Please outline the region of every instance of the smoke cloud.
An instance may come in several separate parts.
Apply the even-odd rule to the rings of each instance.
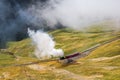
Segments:
[[[115,28],[120,28],[120,4],[119,6],[120,0],[0,0],[0,47],[5,47],[6,42],[11,41],[21,40],[27,37],[27,29],[30,25],[32,29],[47,29],[47,30],[59,27],[60,28],[64,26],[67,27],[75,29],[79,29],[96,24],[106,21],[113,21],[115,25],[112,26]]]
[[[18,41],[26,37],[27,36],[26,33],[27,29],[26,28],[26,24],[18,14],[18,13],[17,9],[18,10],[21,8],[16,6],[18,6],[17,2],[16,2],[13,0],[0,0],[0,48],[4,48],[6,47],[6,43],[9,41],[16,41],[16,40]]]
[[[37,24],[32,21],[34,19],[32,18],[31,20],[27,20],[29,16],[30,15],[25,15],[24,17],[24,14],[20,11],[24,11],[25,9],[25,12],[29,12],[27,11],[31,5],[35,4],[35,2],[39,1],[37,0],[32,1],[34,0],[0,0],[0,48],[4,48],[6,47],[6,43],[9,41],[19,41],[27,37],[28,37],[27,30],[28,27],[31,26],[32,26],[33,29],[40,29],[40,24],[39,27],[32,24],[35,23],[33,24]],[[45,1],[39,0],[42,5],[43,3]],[[30,18],[32,16],[31,14]]]
[[[28,31],[29,35],[32,40],[34,45],[35,45],[36,49],[35,50],[35,56],[39,59],[48,59],[54,57],[59,57],[64,55],[64,53],[62,49],[55,49],[55,42],[54,42],[52,37],[46,33],[41,31],[36,31],[36,32],[32,30],[28,29]]]
[[[65,26],[75,28],[75,29],[79,29],[83,27],[88,26],[102,22],[106,20],[113,20],[117,23],[119,23],[120,21],[120,10],[119,6],[120,8],[119,2],[120,4],[120,0],[63,0],[57,4],[58,3],[55,3],[56,0],[52,0],[53,2],[51,2],[51,8],[47,7],[44,11],[43,9],[42,17],[46,20],[49,25],[53,26],[57,24],[59,22]]]

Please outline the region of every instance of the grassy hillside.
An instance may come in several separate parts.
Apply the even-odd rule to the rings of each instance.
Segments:
[[[120,55],[120,39],[118,40],[117,40],[107,44],[100,47],[94,51],[93,50],[92,54],[89,55],[88,58],[92,58],[105,57],[110,57]],[[97,54],[97,55],[96,56],[96,54]]]
[[[52,32],[52,34],[55,38],[55,40],[57,43],[56,47],[58,48],[62,48],[65,52],[65,54],[69,54],[75,52],[83,51],[88,48],[90,48],[90,47],[95,45],[98,44],[105,42],[108,40],[112,39],[118,36],[119,36],[119,34],[114,32],[96,32],[98,33],[94,32],[83,32],[71,31],[67,29],[62,29],[64,30],[59,30]]]
[[[120,79],[119,74],[120,76],[120,64],[119,64],[120,62],[120,40],[115,41],[113,42],[100,47],[94,51],[88,56],[85,58],[79,60],[79,64],[75,65],[71,65],[64,68],[66,69],[77,74],[84,75],[92,76],[97,75],[99,75],[98,77],[97,79],[104,80],[118,80]],[[99,78],[99,77],[100,76],[102,77]],[[117,48],[118,46],[119,48]]]
[[[82,79],[89,80],[118,80],[120,79],[119,74],[120,76],[120,39],[117,40],[99,47],[95,50],[88,56],[84,58],[78,60],[78,62],[73,64],[67,65],[62,65],[59,63],[55,61],[51,61],[43,62],[42,61],[38,64],[29,66],[27,65],[20,66],[16,66],[16,64],[21,64],[35,62],[39,60],[34,56],[34,46],[31,45],[31,40],[29,39],[25,39],[25,40],[17,42],[12,42],[8,43],[8,49],[3,51],[0,51],[0,80],[46,80],[80,80],[78,79],[84,80]],[[65,54],[66,55],[70,54],[74,52],[80,52],[86,50],[86,49],[95,45],[101,43],[105,42],[118,36],[120,36],[120,32],[110,31],[100,31],[100,29],[97,29],[97,31],[93,29],[89,29],[89,31],[83,31],[85,32],[80,31],[76,31],[69,29],[59,29],[61,30],[57,30],[49,32],[49,34],[53,35],[54,39],[56,42],[56,48],[61,48],[64,50]],[[11,52],[12,54],[13,55],[9,54],[5,53],[6,52]]]

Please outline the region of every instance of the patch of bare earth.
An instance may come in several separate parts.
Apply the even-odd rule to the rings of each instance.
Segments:
[[[46,70],[47,71],[48,70],[56,74],[57,75],[64,75],[67,79],[76,80],[94,80],[95,78],[99,78],[104,76],[102,75],[98,75],[88,76],[84,76],[78,75],[69,71],[62,69],[58,69],[54,67],[49,67],[36,64],[32,65],[27,66],[31,69],[39,71],[43,71]]]
[[[93,61],[98,61],[109,60],[113,59],[118,58],[120,57],[120,55],[116,55],[118,56],[108,57],[103,57],[91,59],[89,60]]]
[[[100,67],[107,70],[111,70],[115,69],[120,68],[120,67],[116,66],[107,66],[103,67]]]
[[[4,80],[9,79],[10,79],[10,73],[9,72],[5,72],[1,74],[3,75],[0,76],[0,80],[2,79],[6,79]]]
[[[91,59],[89,60],[92,61],[97,62],[107,60],[111,60],[117,58],[119,58],[120,56],[120,55],[116,55],[118,56],[108,57],[103,57]],[[120,68],[119,66],[103,66],[105,67],[101,66],[100,67],[100,68],[108,70],[112,70],[115,69]]]

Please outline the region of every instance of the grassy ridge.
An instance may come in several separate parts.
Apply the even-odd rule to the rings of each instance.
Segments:
[[[56,67],[56,66],[60,68],[68,71],[77,75],[83,76],[94,77],[95,80],[119,80],[120,70],[120,47],[120,40],[116,40],[116,41],[110,43],[102,46],[98,48],[94,51],[88,56],[79,60],[77,64],[73,64],[66,66],[62,66],[56,62],[41,62],[40,65],[42,65]],[[59,80],[75,80],[71,78],[72,79],[67,78],[65,75],[61,74],[56,74],[51,71],[47,70],[48,71],[38,71],[30,69],[26,66],[18,67],[10,66],[12,67],[6,67],[4,66],[9,66],[15,64],[20,64],[37,61],[37,60],[33,54],[34,52],[34,46],[31,45],[31,40],[29,39],[25,39],[25,40],[17,42],[11,42],[7,45],[9,46],[7,50],[8,51],[13,53],[19,58],[17,59],[12,56],[13,55],[3,54],[4,53],[0,52],[0,67],[3,67],[1,68],[0,69],[0,79],[2,79],[4,80],[5,74],[9,74],[9,75],[8,79],[25,80],[30,80],[29,74],[31,77],[32,79],[39,80],[58,80],[59,77]],[[68,29],[59,29],[61,30],[56,30],[48,33],[52,35],[53,35],[54,39],[56,42],[56,48],[61,48],[64,50],[65,54],[65,55],[86,50],[88,48],[94,45],[105,42],[108,40],[115,38],[116,36],[120,36],[120,32],[108,31],[101,31],[98,29],[97,28],[97,32],[92,29],[91,31],[89,30],[88,32],[76,31]],[[25,74],[27,73],[28,75]]]
[[[102,46],[97,49],[93,52],[92,53],[92,54],[88,56],[88,58],[92,58],[103,57],[110,57],[118,55],[120,55],[120,39],[115,41],[114,41],[108,44]],[[97,55],[96,56],[96,54],[97,54]]]
[[[58,30],[54,32],[52,32],[52,34],[55,38],[56,43],[57,43],[56,47],[58,48],[62,48],[65,52],[65,54],[69,54],[75,52],[79,52],[84,50],[88,48],[97,44],[102,43],[106,41],[116,37],[115,35],[114,37],[115,33],[111,32],[101,32],[97,33],[91,32],[80,32],[72,31],[68,32],[70,31],[66,29],[67,30],[63,29],[65,30]]]
[[[75,65],[71,65],[67,67],[65,67],[65,69],[75,73],[75,74],[86,75],[91,76],[96,75],[100,75],[103,77],[99,78],[99,77],[95,79],[106,80],[119,80],[120,70],[120,46],[119,47],[118,49],[117,47],[117,51],[115,47],[119,45],[120,44],[120,40],[116,40],[118,41],[115,41],[109,44],[102,46],[101,47],[97,49],[93,52],[87,57],[79,60],[79,62],[80,64]],[[109,46],[114,48],[112,49],[108,47],[104,47],[105,46]],[[118,44],[115,44],[116,43]],[[106,52],[107,51],[109,52]]]

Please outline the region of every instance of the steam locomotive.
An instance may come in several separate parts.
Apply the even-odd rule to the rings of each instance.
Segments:
[[[59,62],[64,64],[71,63],[80,58],[81,56],[82,58],[81,53],[78,52],[67,56],[61,57],[59,58]]]

